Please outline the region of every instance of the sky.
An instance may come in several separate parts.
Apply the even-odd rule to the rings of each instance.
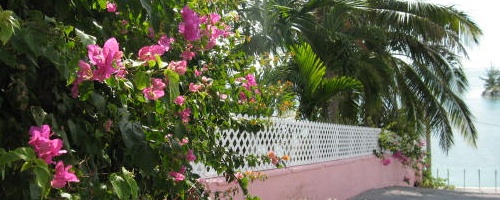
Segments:
[[[428,2],[444,5],[452,5],[457,9],[464,12],[469,15],[472,20],[482,29],[483,35],[480,39],[479,45],[468,49],[469,59],[463,59],[462,62],[464,68],[489,68],[490,66],[494,66],[500,69],[500,53],[499,49],[500,45],[500,29],[498,26],[500,18],[500,12],[498,9],[498,5],[500,5],[500,1],[496,0],[425,0]]]

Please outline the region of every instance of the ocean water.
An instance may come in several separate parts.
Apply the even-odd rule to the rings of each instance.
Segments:
[[[432,143],[432,162],[433,175],[442,178],[447,178],[450,184],[458,188],[467,187],[500,187],[500,98],[493,98],[483,97],[481,94],[484,89],[484,82],[478,77],[485,77],[486,73],[486,69],[465,69],[470,85],[469,90],[464,94],[464,98],[475,118],[475,125],[478,132],[477,147],[474,147],[465,141],[459,133],[454,136],[455,140],[455,144],[447,154],[438,147],[438,138],[433,138]]]

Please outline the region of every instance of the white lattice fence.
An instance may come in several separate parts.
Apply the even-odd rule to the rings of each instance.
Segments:
[[[228,149],[232,149],[237,152],[243,155],[265,155],[269,150],[273,150],[278,156],[286,155],[290,155],[290,160],[286,162],[287,167],[318,163],[356,157],[360,156],[371,155],[373,150],[377,148],[377,141],[381,130],[377,128],[372,128],[323,123],[291,120],[287,119],[272,119],[273,124],[265,129],[256,133],[242,132],[235,130],[227,130],[222,132],[221,144],[226,145]],[[212,170],[207,170],[203,165],[197,164],[193,164],[194,170],[203,177],[213,177],[218,175]],[[251,168],[247,167],[241,169],[242,171],[251,170],[257,171],[260,170],[275,169],[274,165],[268,164]]]

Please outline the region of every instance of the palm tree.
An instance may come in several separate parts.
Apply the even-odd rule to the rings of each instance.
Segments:
[[[325,118],[329,118],[333,121],[339,121],[345,118],[354,123],[371,124],[375,126],[382,126],[393,121],[391,117],[401,109],[405,108],[407,120],[416,122],[415,133],[425,127],[439,137],[440,146],[445,150],[449,149],[453,143],[453,127],[457,128],[460,133],[474,145],[477,137],[471,114],[467,106],[459,96],[466,89],[467,81],[461,68],[460,56],[467,56],[464,46],[476,43],[482,31],[465,14],[453,8],[415,1],[381,0],[327,0],[295,1],[279,0],[277,1],[265,1],[270,24],[274,29],[264,27],[260,33],[278,44],[308,42],[327,67],[325,74],[328,77],[343,76],[352,76],[360,80],[364,90],[360,93],[352,92],[336,98],[323,106]],[[283,34],[291,34],[284,38]]]

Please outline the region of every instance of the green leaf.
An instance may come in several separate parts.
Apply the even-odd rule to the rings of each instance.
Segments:
[[[36,156],[35,153],[32,148],[26,147],[20,147],[8,153],[13,156],[16,159],[11,161],[19,160],[30,161],[36,160]],[[0,159],[0,164],[4,163],[2,162],[4,161]]]
[[[118,197],[120,199],[125,199],[130,197],[131,195],[130,187],[129,186],[123,177],[122,177],[115,173],[114,173],[110,175],[110,181],[113,187],[114,191],[114,192]]]
[[[37,126],[39,126],[43,125],[46,118],[47,114],[41,107],[37,106],[33,106],[32,108],[31,106],[31,114]]]
[[[85,46],[89,45],[90,44],[96,44],[96,37],[87,34],[81,30],[80,30],[77,28],[75,28],[75,32],[77,36],[77,38],[79,38],[81,43]]]
[[[30,165],[31,167],[31,162],[24,162],[21,168],[21,172],[25,171],[25,170],[29,169]]]
[[[1,11],[0,9],[0,42],[1,40],[4,46],[10,39],[15,32],[16,29],[19,29],[20,25],[18,20],[14,17],[14,12],[7,10]]]
[[[138,71],[134,77],[134,83],[136,88],[140,90],[142,90],[147,87],[150,83],[150,76],[146,73],[142,71]]]
[[[179,97],[180,92],[179,91],[179,86],[180,78],[178,74],[174,71],[169,69],[165,69],[164,73],[167,78],[169,82],[168,84],[169,98],[170,102],[173,102],[178,95]]]
[[[48,168],[48,165],[44,163],[41,165],[39,162],[38,165],[36,165],[33,171],[35,175],[35,181],[37,185],[38,186],[39,186],[42,192],[42,195],[45,196],[48,192],[50,188],[50,184],[51,174]]]
[[[139,123],[132,123],[126,120],[121,119],[123,120],[119,122],[119,128],[125,145],[127,148],[131,148],[140,143],[144,141],[145,141],[145,135]]]
[[[139,191],[138,185],[137,184],[134,178],[134,174],[131,172],[130,172],[123,167],[122,168],[123,178],[124,178],[130,189],[130,194],[131,192],[132,199],[137,199]]]

